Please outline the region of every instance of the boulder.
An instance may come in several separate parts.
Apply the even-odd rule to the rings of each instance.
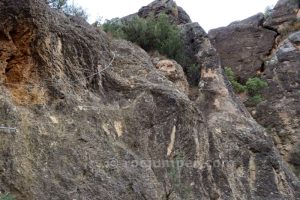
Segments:
[[[205,46],[204,40],[207,36],[205,32],[199,24],[195,22],[192,22],[190,18],[187,13],[172,0],[156,0],[148,5],[143,7],[136,13],[125,17],[120,20],[124,22],[132,20],[133,17],[138,16],[144,18],[152,17],[156,17],[161,14],[166,14],[169,18],[171,23],[175,24],[179,27],[184,45],[183,49],[184,51],[183,59],[180,60],[180,64],[182,67],[187,77],[188,81],[191,85],[198,85],[200,78],[200,73],[201,63],[198,62],[197,55],[199,51],[203,45]],[[189,68],[194,67],[194,71],[189,73]]]
[[[189,93],[189,85],[186,78],[185,73],[184,73],[182,68],[176,61],[170,60],[161,60],[156,64],[156,68],[164,74],[170,81],[174,82],[178,89],[188,95]]]
[[[281,34],[285,35],[292,31],[299,30],[300,26],[300,13],[299,11],[300,5],[299,1],[295,0],[279,0],[275,6],[274,8],[267,17],[264,23],[264,26],[275,30]]]
[[[264,62],[264,57],[270,54],[275,40],[276,32],[267,29],[262,27],[263,14],[258,14],[240,22],[235,22],[226,27],[219,28],[215,29],[209,31],[209,37],[216,48],[221,58],[222,66],[232,68],[237,76],[239,81],[244,82],[249,78],[253,77],[257,74],[263,72],[264,68],[263,64]]]
[[[157,16],[161,14],[165,14],[169,16],[170,20],[175,24],[180,25],[178,24],[183,24],[190,23],[191,21],[190,17],[188,15],[181,7],[177,6],[176,2],[172,0],[156,0],[154,1],[148,5],[141,8],[137,13],[139,17],[146,18],[152,16]]]

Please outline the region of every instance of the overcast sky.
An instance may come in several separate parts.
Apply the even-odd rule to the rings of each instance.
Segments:
[[[177,5],[181,6],[190,16],[193,21],[198,23],[207,31],[213,28],[217,28],[223,26],[225,26],[232,22],[237,20],[241,20],[251,16],[259,12],[264,12],[267,6],[274,6],[278,0],[176,0]],[[74,2],[75,5],[79,5],[86,9],[89,15],[89,21],[93,22],[99,17],[103,17],[103,19],[110,19],[116,17],[121,17],[137,12],[141,7],[146,5],[152,2],[153,0],[69,0]]]

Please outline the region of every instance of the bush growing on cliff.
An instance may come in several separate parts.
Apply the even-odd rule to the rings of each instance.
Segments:
[[[67,1],[67,0],[47,0],[47,3],[53,8],[58,9],[62,9],[65,5],[66,7]]]
[[[14,200],[13,196],[9,194],[0,194],[0,200]]]
[[[246,86],[245,86],[241,84],[237,81],[234,73],[231,68],[227,67],[225,69],[225,73],[233,88],[236,93],[241,93],[246,92],[247,89]]]
[[[258,94],[262,89],[268,86],[266,82],[263,80],[257,77],[253,77],[255,78],[249,78],[246,83],[246,87],[249,94],[253,96]]]
[[[119,18],[114,18],[110,20],[106,20],[106,22],[102,25],[102,29],[107,33],[113,37],[116,38],[120,38],[124,39],[126,36],[123,30],[123,25],[120,20]]]
[[[70,0],[46,0],[46,1],[50,6],[51,7],[55,9],[62,10],[65,14],[74,16],[81,17],[86,20],[87,20],[88,16],[86,12],[83,8],[79,6],[75,6],[74,4],[68,4],[68,1]]]
[[[247,92],[249,95],[250,96],[248,101],[253,104],[257,104],[261,102],[263,99],[262,95],[261,94],[261,90],[268,86],[267,82],[266,82],[260,78],[259,77],[249,78],[245,84],[245,85],[238,82],[234,73],[231,68],[227,67],[225,69],[225,73],[233,88],[236,93],[240,93]]]
[[[110,34],[114,37],[128,40],[137,44],[147,51],[152,51],[156,50],[160,53],[169,57],[175,60],[180,63],[183,59],[183,42],[181,38],[179,28],[171,23],[166,15],[161,15],[156,18],[152,17],[146,19],[138,17],[135,17],[128,21],[123,23],[118,19],[109,20],[105,22],[102,26],[104,31]]]

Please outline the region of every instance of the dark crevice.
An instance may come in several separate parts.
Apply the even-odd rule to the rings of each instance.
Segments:
[[[10,63],[13,59],[14,61],[15,55],[11,55],[6,61],[8,64],[6,68],[5,69],[5,74],[9,73],[9,71],[13,68],[10,64]]]
[[[276,28],[274,28],[270,26],[264,26],[263,24],[262,28],[275,32],[277,34],[276,37],[280,34],[279,33]]]
[[[258,71],[260,74],[263,74],[265,70],[265,63],[263,61],[260,68]]]

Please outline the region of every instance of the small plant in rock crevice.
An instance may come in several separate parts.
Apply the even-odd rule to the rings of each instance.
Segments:
[[[231,68],[227,67],[225,69],[225,73],[235,92],[238,93],[242,93],[247,91],[245,90],[247,90],[245,85],[243,85],[237,81],[236,77],[234,73]]]
[[[238,82],[234,73],[230,67],[226,67],[225,69],[225,73],[235,92],[239,94],[240,93],[244,93],[244,92],[248,93],[249,97],[247,101],[249,104],[253,104],[255,105],[259,103],[264,100],[263,99],[262,94],[261,95],[262,90],[268,86],[267,82],[258,77],[249,78],[246,82],[245,84],[240,83]]]
[[[14,197],[8,193],[6,194],[0,194],[0,200],[14,200]]]

